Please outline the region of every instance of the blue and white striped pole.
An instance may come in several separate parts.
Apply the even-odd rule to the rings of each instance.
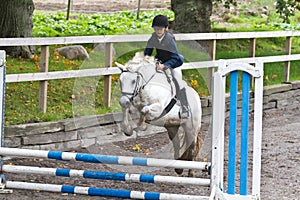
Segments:
[[[132,191],[130,190],[121,190],[101,188],[82,187],[78,186],[48,184],[32,183],[12,181],[7,181],[6,186],[8,188],[15,189],[36,190],[52,192],[58,192],[76,194],[80,194],[94,196],[100,196],[113,197],[133,199],[159,200],[179,199],[182,200],[207,200],[210,198],[208,197],[192,195],[185,195],[165,193],[153,192]]]
[[[11,173],[28,174],[38,174],[55,176],[74,177],[80,177],[93,179],[112,180],[131,182],[157,183],[163,183],[184,184],[188,184],[206,186],[210,186],[210,179],[193,178],[187,177],[162,176],[157,175],[143,174],[130,174],[126,173],[108,172],[91,171],[85,170],[79,170],[59,168],[47,168],[27,166],[3,165],[3,172]]]
[[[94,154],[79,153],[65,152],[52,151],[38,150],[25,149],[11,148],[6,148],[2,147],[4,148],[0,148],[0,155],[5,156],[12,156],[44,158],[59,160],[66,160],[70,161],[70,160],[86,162],[95,163],[109,164],[130,165],[144,166],[153,167],[157,167],[189,169],[207,170],[210,164],[209,162],[184,161],[184,160],[159,159],[153,158],[134,157],[122,156],[117,156]]]

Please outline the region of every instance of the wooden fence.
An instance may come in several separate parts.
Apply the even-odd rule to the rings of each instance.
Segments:
[[[119,69],[113,66],[113,43],[132,42],[145,42],[149,39],[150,35],[143,34],[139,35],[116,35],[94,36],[66,37],[28,38],[0,38],[0,50],[2,46],[23,46],[30,45],[41,46],[40,73],[8,74],[6,77],[6,83],[15,82],[36,81],[40,81],[39,100],[39,107],[46,113],[47,95],[47,86],[49,80],[60,79],[84,77],[95,76],[104,76],[104,104],[109,107],[111,99],[111,75],[120,73]],[[202,40],[211,41],[210,50],[209,52],[211,61],[184,63],[181,69],[204,68],[208,68],[208,75],[209,79],[208,83],[208,87],[211,88],[211,80],[216,64],[216,46],[217,40],[232,39],[250,39],[249,54],[249,58],[237,59],[233,59],[233,61],[249,61],[249,59],[253,60],[253,64],[258,58],[264,62],[285,62],[284,75],[284,81],[289,81],[290,65],[290,61],[300,59],[299,55],[291,55],[292,39],[294,37],[300,36],[300,31],[278,31],[276,32],[245,32],[223,33],[199,33],[175,34],[175,36],[177,41],[189,41]],[[88,43],[105,43],[105,64],[106,68],[100,68],[65,71],[48,72],[49,58],[49,45],[61,44],[65,45],[72,44],[85,44]],[[285,51],[288,56],[255,57],[256,39],[261,38],[273,38],[276,37],[285,37],[286,39]]]

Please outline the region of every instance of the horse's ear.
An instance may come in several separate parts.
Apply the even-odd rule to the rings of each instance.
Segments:
[[[125,68],[127,67],[117,62],[114,63],[117,65],[117,66],[122,72],[127,71],[129,71]]]

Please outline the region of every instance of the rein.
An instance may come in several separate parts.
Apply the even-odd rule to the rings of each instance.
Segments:
[[[133,99],[133,98],[137,96],[141,89],[144,89],[148,84],[155,76],[158,72],[156,69],[156,72],[153,73],[150,78],[146,81],[142,74],[142,73],[138,72],[140,71],[132,72],[133,73],[137,73],[138,75],[137,74],[136,84],[134,89],[132,93],[126,92],[122,92],[123,95],[133,95],[131,96],[133,97],[129,98],[132,103]],[[143,84],[140,88],[140,81],[141,77],[142,79],[145,83],[146,84]]]
[[[152,73],[152,75],[148,81],[145,81],[145,80],[142,75],[141,75],[143,79],[146,83],[142,86],[142,89],[144,89],[144,88],[154,77],[158,72],[157,70],[153,75]]]
[[[131,95],[131,97],[129,99],[131,103],[135,97],[139,94],[140,90],[144,89],[151,81],[156,75],[158,73],[163,73],[163,72],[159,72],[157,69],[150,77],[148,80],[145,80],[143,74],[138,71],[132,72],[130,73],[137,73],[136,84],[134,89],[132,93],[126,92],[122,92],[123,95]],[[161,116],[159,116],[152,120],[150,121],[154,121],[166,115],[173,107],[176,104],[177,100],[173,97],[160,115]],[[169,76],[168,76],[165,71],[164,73],[170,85],[171,84],[171,80]],[[171,92],[173,95],[173,88],[171,85]],[[141,78],[142,78],[142,82],[141,83]],[[141,87],[140,85],[141,84]]]

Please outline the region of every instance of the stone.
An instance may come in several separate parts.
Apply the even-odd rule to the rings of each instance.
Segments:
[[[296,81],[291,83],[292,85],[292,89],[299,89],[300,87],[300,81]]]
[[[26,145],[46,144],[61,142],[76,140],[78,140],[78,138],[77,131],[74,131],[70,132],[59,132],[48,134],[33,135],[29,136],[23,137],[23,144]]]
[[[270,95],[276,93],[284,92],[288,91],[292,89],[292,85],[290,84],[281,84],[277,85],[265,86],[263,90],[263,94],[266,95]]]
[[[59,52],[60,55],[65,57],[70,60],[80,60],[89,59],[89,55],[86,50],[82,45],[76,45],[72,46],[67,46],[55,49]]]
[[[5,136],[8,137],[17,136],[32,135],[46,133],[52,133],[64,130],[64,127],[62,123],[60,122],[46,122],[42,123],[32,123],[28,124],[14,125],[6,127],[5,128]]]
[[[92,49],[99,52],[103,52],[101,53],[105,54],[105,47],[106,49],[105,45],[106,47],[105,43],[97,43],[95,44],[94,45],[94,49]],[[112,52],[113,56],[116,56],[116,51],[114,47],[112,47]]]

